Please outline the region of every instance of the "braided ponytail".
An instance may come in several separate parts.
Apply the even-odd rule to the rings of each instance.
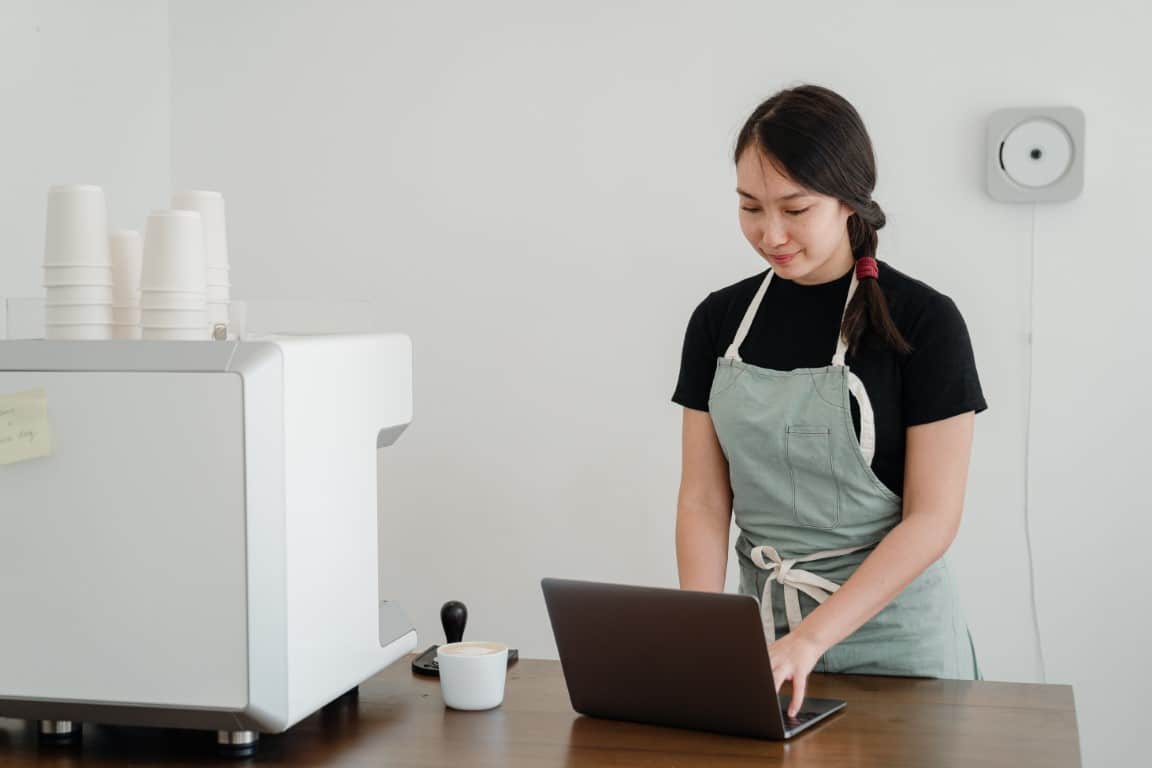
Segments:
[[[892,321],[886,299],[875,277],[861,277],[854,297],[845,311],[842,333],[847,343],[849,352],[855,353],[865,332],[870,331],[884,344],[904,355],[911,351],[911,347]],[[870,198],[863,206],[853,208],[856,212],[848,219],[847,225],[853,256],[858,261],[864,258],[875,258],[878,241],[877,231],[885,225],[886,217],[879,205]]]

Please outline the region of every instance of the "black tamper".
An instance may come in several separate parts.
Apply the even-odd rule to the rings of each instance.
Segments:
[[[442,626],[447,643],[454,643],[462,641],[467,619],[467,610],[465,605],[458,601],[449,601],[442,606],[440,614]],[[412,661],[412,669],[414,673],[430,676],[439,676],[439,670],[436,658],[439,645],[432,645]],[[509,666],[518,658],[518,649],[509,649],[508,658]]]
[[[462,641],[467,619],[467,610],[465,605],[458,601],[449,601],[442,606],[440,614],[442,625],[447,643],[454,643]]]

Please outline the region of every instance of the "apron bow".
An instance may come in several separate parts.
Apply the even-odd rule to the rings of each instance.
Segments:
[[[841,556],[874,546],[872,543],[861,546],[820,552],[796,558],[782,558],[774,547],[765,545],[752,548],[750,558],[757,567],[768,572],[761,595],[761,616],[766,638],[769,643],[776,641],[774,616],[772,606],[771,586],[774,581],[782,585],[784,593],[786,614],[790,632],[794,631],[803,619],[800,608],[798,593],[803,592],[821,604],[841,586],[837,583],[795,566],[800,563]]]

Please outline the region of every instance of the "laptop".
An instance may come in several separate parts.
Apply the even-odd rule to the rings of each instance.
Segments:
[[[777,695],[757,601],[751,596],[545,578],[541,584],[573,710],[585,715],[774,740],[788,739],[845,708],[845,700],[806,698],[796,718],[786,716],[791,697]]]

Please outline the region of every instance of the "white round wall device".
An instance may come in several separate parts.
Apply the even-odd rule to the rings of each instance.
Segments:
[[[1079,109],[1073,107],[1021,108],[1000,110],[989,117],[987,136],[987,189],[992,198],[1008,202],[1062,201],[1072,199],[1079,195],[1083,187],[1084,115]]]

